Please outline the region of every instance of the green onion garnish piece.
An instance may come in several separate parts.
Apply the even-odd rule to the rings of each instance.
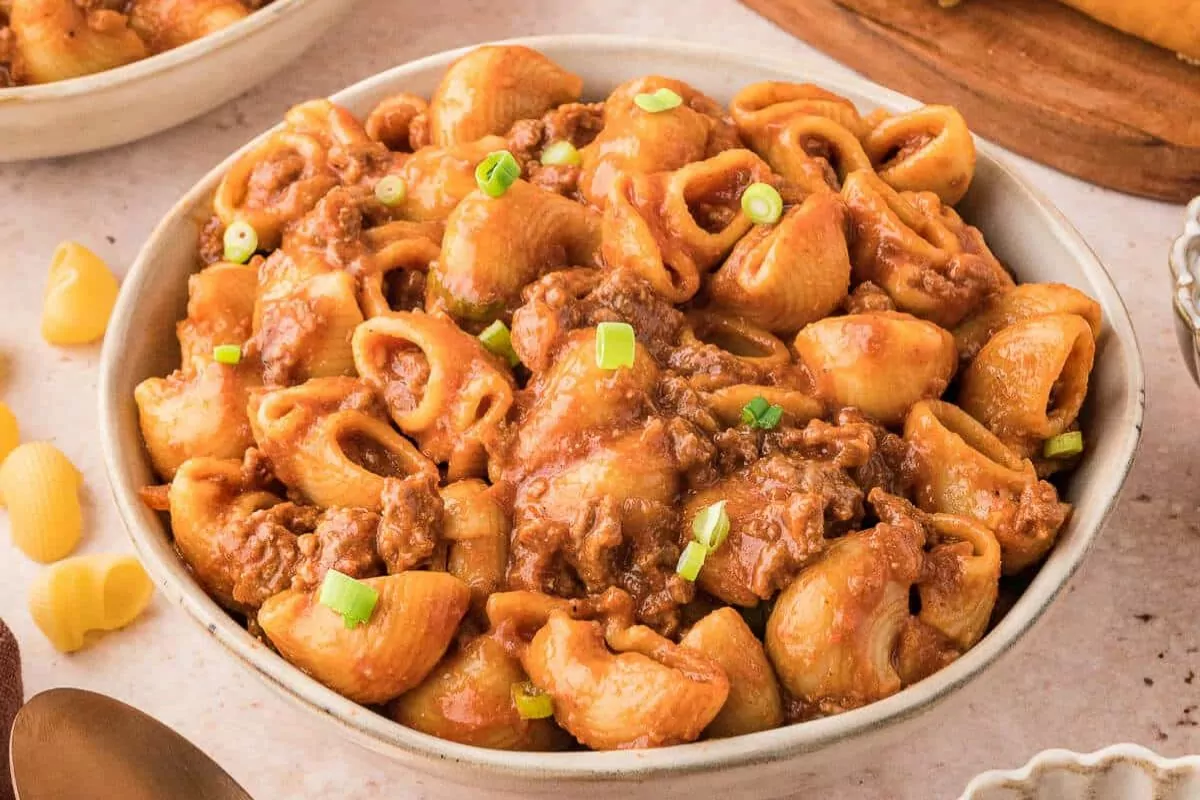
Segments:
[[[684,549],[677,564],[676,571],[681,577],[690,582],[695,582],[709,551],[706,546],[697,541],[690,541]]]
[[[743,407],[741,413],[742,422],[751,426],[767,430],[777,427],[782,420],[783,408],[777,404],[769,404],[767,400],[761,396],[756,396]]]
[[[526,681],[512,684],[511,693],[514,704],[521,719],[528,720],[550,718],[554,712],[553,699],[530,682]]]
[[[1083,436],[1080,431],[1072,431],[1057,435],[1045,441],[1043,448],[1043,457],[1052,459],[1073,457],[1083,452],[1084,447]]]
[[[772,186],[766,183],[756,182],[747,187],[741,196],[741,205],[744,212],[751,221],[757,224],[772,224],[778,221],[782,214],[783,202],[779,192]]]
[[[319,603],[328,607],[343,617],[346,628],[351,629],[370,620],[379,598],[379,594],[375,589],[336,570],[330,569],[325,576],[320,590]]]
[[[710,552],[715,551],[726,539],[730,530],[730,520],[725,509],[726,501],[722,500],[704,508],[693,518],[692,529],[695,541],[701,544]]]
[[[602,369],[613,370],[634,365],[635,360],[635,348],[636,342],[634,329],[630,324],[622,322],[600,322],[596,329],[596,363]]]
[[[225,261],[242,264],[246,263],[254,254],[258,247],[258,237],[254,228],[246,222],[238,220],[226,228],[223,237],[224,251],[223,255]]]
[[[213,349],[213,357],[216,362],[229,365],[236,365],[240,363],[242,356],[242,350],[240,346],[235,344],[216,345]]]
[[[581,162],[581,157],[579,152],[571,142],[564,140],[558,140],[548,145],[542,152],[540,160],[543,165],[562,165],[579,166]]]
[[[683,98],[675,92],[667,88],[661,88],[652,93],[640,93],[635,96],[634,103],[643,110],[652,113],[657,113],[673,109],[682,104]]]
[[[754,426],[758,420],[771,406],[766,399],[761,396],[756,396],[743,407],[741,413],[741,418],[744,423]]]
[[[393,207],[400,205],[405,201],[407,194],[407,187],[403,179],[396,175],[387,175],[380,179],[375,186],[375,193],[378,200],[386,206]]]
[[[493,353],[508,360],[510,366],[515,366],[521,362],[512,345],[510,331],[502,321],[496,320],[481,332],[478,337],[486,348]]]
[[[518,163],[510,152],[504,150],[490,153],[486,158],[477,165],[475,176],[478,186],[484,193],[493,198],[502,196],[508,189],[521,175],[521,169]]]

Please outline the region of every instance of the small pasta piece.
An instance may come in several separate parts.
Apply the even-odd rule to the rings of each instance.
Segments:
[[[444,306],[452,316],[477,330],[496,319],[509,319],[521,302],[521,291],[527,284],[549,272],[569,266],[600,266],[601,231],[600,215],[592,209],[519,179],[501,196],[494,199],[477,190],[463,199],[449,216],[440,256],[430,273],[427,307]]]
[[[103,336],[118,295],[119,287],[117,280],[98,256],[78,243],[64,242],[57,247],[51,262],[42,315],[41,328],[43,338],[51,344],[68,345],[91,343]]]
[[[64,454],[47,441],[22,444],[12,451],[0,466],[0,503],[7,505],[13,542],[28,558],[41,563],[50,563],[66,557],[77,547],[82,534],[82,511],[78,493],[82,480],[81,475]]]
[[[735,610],[726,606],[711,613],[699,621],[680,641],[681,646],[699,651],[713,659],[724,671],[729,679],[730,688],[729,695],[721,710],[704,731],[709,738],[729,737],[779,727],[783,722],[783,706],[778,684],[762,644]]]
[[[958,361],[953,339],[949,332],[931,323],[899,312],[875,312],[822,319],[807,326],[795,337],[794,346],[799,359],[809,372],[818,395],[830,408],[855,407],[886,426],[901,423],[912,405],[922,400],[941,396],[949,385]]]
[[[847,176],[857,170],[871,168],[871,163],[858,139],[852,132],[833,119],[816,115],[797,115],[784,124],[770,127],[764,136],[755,136],[751,146],[761,154],[776,172],[793,182],[800,189],[809,193],[823,193],[840,190]]]
[[[378,592],[378,601],[368,622],[350,629],[339,614],[318,602],[316,592],[288,590],[267,599],[256,617],[267,637],[283,657],[340,694],[362,704],[383,704],[420,684],[428,676],[449,646],[469,605],[469,590],[460,580],[443,572],[410,571],[361,581]]]
[[[421,732],[464,744],[503,750],[550,751],[566,749],[571,739],[549,719],[525,719],[520,716],[512,698],[513,685],[529,680],[518,661],[509,654],[500,640],[491,636],[479,636],[445,658],[421,685],[397,698],[388,707],[388,714],[398,722]]]
[[[383,99],[368,115],[364,126],[368,136],[374,140],[380,142],[395,152],[411,152],[419,148],[412,135],[412,126],[417,118],[427,114],[429,104],[420,96],[406,92],[402,92]]]
[[[821,401],[800,390],[786,387],[749,384],[737,384],[702,393],[705,403],[720,423],[726,427],[734,427],[742,422],[743,408],[756,397],[762,397],[768,404],[781,406],[783,413],[781,424],[788,426],[802,426],[807,422],[823,415],[824,407]]]
[[[533,683],[553,698],[556,721],[584,745],[599,750],[663,746],[694,741],[719,712],[729,694],[729,680],[720,665],[703,653],[677,645],[642,625],[606,633],[599,623],[570,619],[563,611],[554,611],[520,658]]]
[[[973,177],[976,159],[974,140],[961,114],[953,106],[929,105],[916,110],[882,119],[863,139],[864,148],[880,177],[898,191],[933,191],[944,204],[954,205],[966,194]]]
[[[1026,320],[1006,327],[990,339],[963,373],[958,401],[962,408],[985,425],[1008,446],[1025,458],[1037,453],[1045,440],[1067,431],[1076,420],[1086,395],[1095,353],[1095,342],[1090,325],[1084,318],[1073,314],[1052,314]]]
[[[469,479],[452,483],[441,490],[444,512],[442,536],[449,543],[446,570],[463,581],[471,590],[472,606],[475,611],[482,612],[489,596],[503,587],[509,547],[508,539],[511,526],[508,513],[500,490],[504,487],[490,487],[481,480]]]
[[[476,141],[484,136],[505,134],[517,120],[535,118],[559,105],[577,101],[582,93],[583,81],[538,52],[523,46],[479,46],[455,61],[446,71],[429,105],[432,145],[443,146]]]
[[[34,622],[55,648],[64,653],[78,651],[86,645],[89,632],[116,630],[127,626],[143,612],[150,602],[154,588],[153,583],[137,559],[130,555],[89,554],[60,561],[41,571],[35,578],[30,590],[29,609]]]
[[[19,445],[19,424],[14,414],[8,406],[0,401],[0,465],[2,465],[7,456]]]
[[[734,127],[715,101],[684,82],[660,76],[648,76],[627,82],[616,88],[604,102],[604,125],[598,136],[580,151],[582,170],[579,177],[580,194],[590,204],[599,208],[606,207],[614,184],[619,176],[675,170],[729,148],[740,147]],[[671,91],[683,98],[682,104],[666,113],[648,113],[636,106],[635,99],[639,94],[656,92],[664,89]]]
[[[1102,311],[1097,302],[1073,287],[1056,283],[1026,283],[991,298],[975,313],[953,330],[960,357],[964,361],[971,361],[989,340],[1005,327],[1030,318],[1047,314],[1062,313],[1076,314],[1087,321],[1095,337],[1099,336],[1102,323]]]
[[[250,11],[241,0],[134,0],[130,9],[130,25],[156,53],[171,49],[214,33],[247,17]]]
[[[775,81],[765,81],[745,86],[735,96],[731,104],[731,114],[741,134],[755,149],[759,149],[761,140],[796,117],[819,117],[831,120],[858,137],[866,133],[867,126],[852,102],[846,98],[815,85]]]
[[[104,71],[145,58],[149,53],[143,41],[128,25],[126,16],[114,10],[71,0],[12,0],[8,12],[8,24],[15,35],[18,54],[23,66],[22,75],[30,83],[40,84],[69,79]]]
[[[464,198],[478,189],[474,169],[489,153],[507,148],[508,142],[501,136],[486,136],[478,140],[447,147],[423,147],[404,159],[402,164],[390,174],[396,174],[406,185],[406,198],[395,210],[401,218],[416,221],[445,221]]]
[[[844,202],[834,192],[811,195],[801,205],[791,208],[775,226],[758,225],[740,240],[722,266],[713,273],[708,282],[708,293],[713,305],[777,333],[791,334],[807,324],[830,314],[844,302],[849,288],[851,269],[846,240],[846,211]]]
[[[899,193],[870,170],[860,170],[848,176],[841,190],[849,211],[852,246],[850,252],[854,282],[870,281],[885,290],[899,309],[951,329],[977,308],[988,295],[1012,289],[1013,279],[986,246],[978,230],[964,223],[958,215],[931,193]]]
[[[489,456],[499,445],[501,427],[513,403],[515,386],[509,369],[485,349],[479,339],[464,332],[449,319],[419,312],[394,312],[386,316],[373,317],[355,329],[352,344],[356,369],[366,383],[379,390],[395,423],[405,433],[417,439],[423,453],[435,462],[447,463],[449,480],[486,475]]]
[[[692,299],[700,287],[701,278],[732,250],[734,246],[754,225],[740,207],[741,194],[750,183],[771,181],[771,168],[756,155],[745,149],[732,149],[706,160],[687,164],[676,171],[651,174],[623,174],[615,180],[603,218],[602,252],[608,268],[630,268],[651,283],[657,292],[676,304]]]

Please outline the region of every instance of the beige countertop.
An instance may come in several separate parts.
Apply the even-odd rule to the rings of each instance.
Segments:
[[[1182,208],[1135,199],[1089,186],[1016,158],[1014,163],[1066,213],[1108,266],[1132,313],[1148,371],[1148,406],[1143,447],[1116,512],[1085,567],[1039,626],[998,665],[934,711],[937,720],[909,742],[806,796],[835,797],[953,799],[972,775],[987,768],[1016,766],[1049,746],[1089,750],[1119,741],[1135,741],[1169,755],[1200,752],[1200,624],[1200,494],[1200,426],[1193,424],[1200,393],[1187,379],[1174,339],[1164,256],[1182,221]],[[248,137],[274,123],[290,105],[419,56],[480,41],[529,34],[604,32],[685,38],[834,66],[731,0],[613,0],[573,3],[539,0],[502,4],[483,0],[365,0],[349,20],[285,73],[191,124],[116,151],[39,163],[0,166],[0,397],[19,415],[25,439],[53,439],[85,473],[86,552],[131,550],[109,496],[95,432],[98,348],[62,350],[49,347],[37,335],[41,292],[50,255],[60,239],[73,238],[90,245],[122,273],[156,221],[183,190]],[[26,688],[31,693],[62,684],[92,688],[133,703],[181,731],[224,765],[257,799],[463,797],[343,740],[334,729],[297,711],[229,658],[217,644],[161,597],[133,627],[73,656],[59,656],[37,632],[25,609],[26,590],[37,569],[11,546],[0,518],[0,612],[23,644]]]

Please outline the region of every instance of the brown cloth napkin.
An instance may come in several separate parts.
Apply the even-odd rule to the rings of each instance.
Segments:
[[[14,719],[23,702],[23,689],[20,656],[16,638],[1,618],[0,621],[0,800],[14,800],[11,777],[9,770],[9,745],[11,731]]]

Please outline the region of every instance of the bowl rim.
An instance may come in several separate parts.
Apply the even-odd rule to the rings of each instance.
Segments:
[[[163,591],[244,665],[289,700],[335,723],[352,739],[377,752],[419,765],[439,762],[465,765],[498,777],[586,781],[623,781],[691,774],[776,761],[819,750],[902,723],[924,713],[976,677],[1022,639],[1075,574],[1113,510],[1140,443],[1145,401],[1145,377],[1141,354],[1128,311],[1110,276],[1080,235],[1044,195],[1012,171],[1001,148],[977,138],[978,151],[1037,205],[1041,224],[1054,228],[1107,308],[1116,312],[1107,321],[1110,333],[1127,347],[1125,396],[1132,396],[1132,416],[1124,422],[1123,462],[1109,471],[1114,486],[1092,528],[1079,530],[1067,551],[1060,545],[1009,612],[974,648],[934,675],[883,700],[843,714],[753,734],[663,748],[634,751],[548,753],[492,750],[456,743],[411,730],[342,697],[278,657],[246,632],[191,580],[176,555],[172,564],[159,559],[153,542],[161,533],[142,524],[137,488],[123,470],[122,448],[116,433],[130,398],[114,396],[124,335],[134,333],[135,298],[152,279],[154,253],[169,245],[169,226],[210,195],[218,180],[236,159],[281,126],[277,126],[253,138],[200,179],[157,224],[125,277],[102,353],[99,393],[102,448],[114,500],[134,546]],[[618,51],[768,70],[810,80],[893,109],[915,108],[919,102],[854,75],[841,74],[822,64],[746,54],[715,46],[662,39],[596,34],[521,37],[479,44],[515,44],[595,58],[610,58]],[[479,43],[410,61],[361,80],[329,97],[335,102],[392,86],[414,73],[446,66]]]
[[[63,100],[124,84],[131,84],[201,59],[212,52],[229,47],[253,35],[280,17],[306,6],[327,1],[323,0],[275,0],[271,4],[249,14],[246,18],[213,33],[179,46],[118,67],[69,79],[42,84],[34,84],[0,88],[0,109],[8,105]],[[351,2],[351,0],[334,0],[334,2]]]
[[[1017,788],[1029,790],[1037,787],[1030,782],[1035,780],[1035,774],[1054,768],[1082,768],[1089,772],[1104,770],[1115,761],[1136,762],[1149,765],[1158,773],[1165,774],[1190,773],[1200,775],[1200,755],[1189,755],[1167,758],[1139,744],[1127,742],[1112,745],[1089,753],[1081,753],[1059,748],[1044,750],[1034,755],[1022,766],[1012,769],[994,769],[978,774],[969,782],[959,800],[973,800],[980,791],[996,788]]]

